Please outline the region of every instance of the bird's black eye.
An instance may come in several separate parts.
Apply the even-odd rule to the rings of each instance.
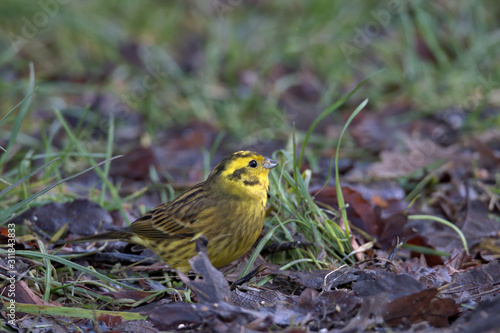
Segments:
[[[251,160],[249,163],[249,166],[253,168],[256,168],[257,166],[257,162],[255,160]]]

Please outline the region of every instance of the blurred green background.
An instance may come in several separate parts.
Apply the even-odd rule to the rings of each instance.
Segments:
[[[0,9],[0,224],[23,210],[50,201],[65,202],[84,195],[110,211],[120,210],[126,221],[131,204],[140,199],[139,210],[173,198],[176,193],[203,179],[222,154],[249,147],[267,155],[281,149],[286,150],[282,173],[273,172],[270,205],[277,211],[269,225],[291,223],[311,230],[297,233],[311,236],[310,242],[319,245],[323,234],[332,256],[336,251],[332,239],[344,238],[341,228],[333,221],[330,235],[322,229],[327,216],[312,202],[309,192],[333,175],[328,167],[345,120],[364,99],[370,100],[343,140],[338,168],[353,169],[354,180],[372,181],[366,165],[383,159],[382,152],[401,153],[393,147],[406,142],[392,132],[400,131],[414,139],[413,145],[431,136],[432,130],[444,128],[446,142],[435,140],[433,147],[451,145],[500,126],[500,3],[492,1],[425,1],[411,0],[367,1],[257,1],[229,0],[187,1],[94,1],[60,0],[19,1],[3,0]],[[293,128],[300,148],[308,129],[321,112],[346,95],[369,76],[368,81],[342,107],[323,119],[307,142],[304,163],[291,177]],[[393,172],[410,199],[417,196],[428,181],[426,163],[414,166],[418,173],[415,178],[404,179],[410,172],[396,163],[382,163],[379,170]],[[125,157],[65,183],[44,197],[37,196],[65,179],[118,153]],[[292,241],[294,233],[284,227],[276,232],[273,239]],[[427,145],[416,150],[431,154],[431,160],[450,156],[438,156],[442,150],[426,151]],[[14,111],[14,107],[31,93],[31,86],[37,88],[30,100]],[[316,248],[306,254],[315,265],[319,255]],[[391,194],[404,192],[386,185]],[[295,259],[303,260],[303,253],[297,250]],[[494,156],[493,148],[482,152]],[[44,164],[37,176],[30,177]],[[355,123],[365,117],[361,126]],[[281,263],[291,262],[287,256]]]
[[[393,107],[404,111],[398,121],[439,114],[453,108],[469,115],[478,109],[498,107],[500,43],[500,3],[493,1],[321,1],[253,1],[233,0],[185,1],[96,1],[50,0],[30,1],[4,0],[0,6],[0,115],[3,116],[25,97],[29,78],[29,62],[34,64],[36,89],[19,141],[23,146],[35,148],[40,142],[29,136],[39,132],[41,126],[55,126],[54,108],[78,119],[87,110],[86,121],[106,132],[102,120],[114,114],[119,129],[122,123],[129,124],[116,140],[118,153],[127,138],[136,142],[146,135],[154,142],[162,131],[182,127],[195,121],[209,124],[237,146],[288,138],[294,121],[299,130],[305,130],[319,113],[369,75],[383,69],[350,99],[348,107],[350,111],[363,99],[370,98],[369,110],[376,113]],[[8,141],[14,117],[2,126],[0,144]],[[498,126],[497,116],[485,124],[473,117],[475,127]],[[336,113],[329,121],[342,122]],[[129,127],[138,124],[140,128],[134,133]],[[317,133],[320,137],[326,133],[324,128]]]

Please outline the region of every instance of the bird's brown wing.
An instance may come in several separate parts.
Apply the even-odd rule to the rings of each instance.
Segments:
[[[199,232],[197,220],[200,213],[210,205],[212,201],[207,196],[201,184],[200,184],[185,192],[173,201],[159,206],[155,208],[131,224],[130,228],[132,232],[141,237],[153,240],[173,240],[185,238],[192,238]]]

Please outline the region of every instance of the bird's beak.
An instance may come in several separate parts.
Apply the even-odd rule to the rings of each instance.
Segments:
[[[271,169],[277,166],[279,163],[269,158],[266,158],[266,159],[263,165],[265,169]]]

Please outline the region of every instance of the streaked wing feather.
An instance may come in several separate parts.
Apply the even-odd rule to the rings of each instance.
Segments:
[[[154,240],[175,240],[194,236],[197,232],[196,223],[199,213],[205,208],[204,201],[206,201],[202,184],[198,184],[197,186],[182,194],[172,202],[163,204],[155,208],[139,219],[132,223],[130,227],[132,231],[141,237]]]

